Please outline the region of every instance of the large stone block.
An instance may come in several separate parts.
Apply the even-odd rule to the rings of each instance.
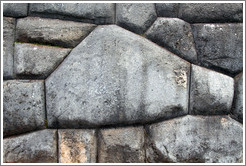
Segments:
[[[156,4],[156,8],[157,16],[160,17],[171,17],[173,18],[178,17],[179,5],[178,3],[156,3],[155,6]]]
[[[28,12],[28,3],[3,3],[3,14],[4,16],[17,17],[23,17],[27,16]]]

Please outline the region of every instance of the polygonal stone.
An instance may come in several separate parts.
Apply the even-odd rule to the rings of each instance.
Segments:
[[[241,72],[243,68],[243,24],[193,24],[194,35],[194,39],[196,47],[199,61],[202,65],[216,70],[224,73],[228,75],[232,75],[233,76]]]
[[[29,81],[25,80],[19,81],[15,80],[3,81],[3,136],[18,134],[39,129],[45,128],[45,111],[44,90],[44,81]]]
[[[156,3],[155,6],[156,4],[156,8],[157,16],[160,17],[174,17],[172,18],[178,17],[179,4],[177,3]]]
[[[187,114],[188,110],[189,74],[190,64],[166,50],[154,44],[148,40],[115,25],[99,26],[84,40],[75,48],[71,52],[59,67],[46,80],[47,114],[49,127],[74,128],[89,127],[116,124],[143,123],[153,121],[160,118],[165,119]]]
[[[27,18],[19,19],[17,20],[16,33],[16,40],[20,42],[38,43],[54,45],[54,46],[69,47],[74,47],[79,43],[94,29],[96,25],[84,23],[80,23],[71,21],[64,21],[56,19],[48,19],[36,17],[25,17]]]
[[[94,163],[96,162],[97,148],[95,132],[95,130],[90,130],[70,129],[61,129],[63,130],[58,130],[59,141],[58,145],[59,151],[59,162],[62,163]]]
[[[57,130],[54,130],[47,129],[43,130],[30,133],[16,137],[7,138],[3,140],[3,162],[6,163],[53,163],[57,162]]]
[[[157,18],[157,19],[145,34],[147,38],[160,45],[166,48],[172,52],[189,61],[193,63],[197,63],[197,56],[193,39],[192,30],[190,24],[189,24],[184,21],[177,18]]]
[[[30,15],[39,16],[43,16],[62,19],[71,19],[79,21],[92,23],[99,24],[110,24],[114,23],[114,17],[115,5],[111,3],[31,3],[29,8],[30,14]]]
[[[3,3],[3,14],[4,16],[17,17],[22,17],[27,16],[28,10],[28,3]]]
[[[235,22],[243,22],[243,4],[241,3],[180,3],[179,6],[179,18],[186,21],[190,23],[216,23]]]
[[[145,32],[151,25],[155,20],[157,16],[156,15],[155,6],[154,4],[146,3],[139,4],[137,3],[125,3],[121,4],[116,4],[116,24],[120,26],[136,33],[141,34]]]
[[[99,135],[99,154],[98,159],[100,163],[143,163],[145,158],[144,141],[144,131],[143,127],[130,127],[126,128],[108,129],[100,130]]]
[[[194,65],[192,65],[191,75],[191,79],[190,106],[190,110],[192,114],[212,115],[227,114],[230,112],[232,104],[234,92],[234,82],[233,78],[230,77],[205,68]]]
[[[147,162],[185,162],[189,163],[193,162],[198,163],[234,163],[243,162],[243,127],[241,124],[227,116],[191,116],[189,115],[184,117],[174,119],[151,125],[147,127],[147,135],[146,154]]]
[[[72,49],[67,49],[55,47],[37,45],[24,43],[15,43],[15,51],[14,62],[15,72],[18,77],[23,77],[28,76],[34,78],[46,78],[49,74],[55,70],[55,69],[62,61],[68,54],[71,50]]]

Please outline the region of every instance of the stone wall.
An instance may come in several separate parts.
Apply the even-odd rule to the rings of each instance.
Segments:
[[[243,19],[243,5],[238,3],[211,4],[171,3],[116,4],[110,3],[90,4],[76,3],[20,3],[16,4],[6,3],[3,7],[3,155],[3,162],[91,163],[115,162],[119,163],[134,162],[140,163],[193,162],[203,162],[234,163],[243,162]]]

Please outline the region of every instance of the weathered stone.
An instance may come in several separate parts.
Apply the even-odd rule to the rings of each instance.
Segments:
[[[25,80],[19,81],[15,80],[3,81],[3,134],[4,136],[23,133],[25,132],[45,128],[45,112],[44,91],[44,81],[29,81]]]
[[[12,78],[13,76],[13,49],[14,41],[15,23],[15,19],[13,18],[7,17],[3,17],[3,54],[2,59],[3,57],[3,75],[4,79]]]
[[[28,10],[28,3],[3,3],[3,14],[4,16],[17,17],[23,17],[27,16]]]
[[[201,162],[210,163],[232,163],[243,162],[243,128],[241,124],[227,116],[191,116],[189,115],[184,117],[174,119],[151,125],[147,127],[147,139],[146,154],[147,162],[186,162],[190,163],[194,162],[197,163]]]
[[[179,18],[180,18],[190,23],[215,23],[234,22],[243,22],[243,4],[241,3],[180,3],[179,6]]]
[[[243,24],[237,24],[193,24],[194,35],[194,39],[197,51],[199,61],[202,65],[233,76],[241,72],[243,68]]]
[[[30,15],[39,16],[43,16],[62,19],[71,19],[79,21],[92,23],[99,24],[110,24],[114,23],[114,15],[115,15],[114,11],[115,5],[111,3],[31,3],[30,5],[29,12],[30,10]]]
[[[178,17],[178,13],[179,5],[178,3],[156,3],[155,6],[156,4],[156,8],[157,16],[160,17]]]
[[[59,149],[59,162],[62,163],[94,163],[96,162],[97,148],[95,132],[95,130],[90,130],[70,129],[64,129],[62,130],[58,130],[59,139],[58,137],[59,143],[58,145]]]
[[[128,127],[130,128],[126,128],[108,129],[100,130],[99,135],[99,152],[98,159],[100,163],[143,163],[145,158],[144,141],[144,131],[143,127]]]
[[[27,18],[19,19],[17,20],[16,33],[16,40],[20,42],[40,43],[44,44],[48,44],[57,46],[68,47],[74,47],[84,39],[95,27],[95,25],[91,24],[74,22],[72,21],[64,21],[56,19],[48,19],[36,17],[25,17]]]
[[[75,48],[71,52],[59,67],[46,80],[47,115],[49,127],[72,128],[91,127],[115,124],[143,123],[153,121],[160,118],[165,119],[176,117],[188,113],[188,106],[189,76],[190,64],[168,51],[160,47],[148,40],[115,25],[109,25],[107,26],[99,26],[84,40]]]
[[[71,50],[72,49],[67,49],[55,47],[37,45],[24,43],[15,43],[15,49],[14,64],[15,72],[18,77],[24,77],[28,76],[34,78],[45,78],[51,73],[55,70],[55,69],[63,60],[68,54]]]
[[[184,21],[177,18],[158,18],[148,30],[146,33],[146,37],[156,43],[166,48],[172,52],[189,61],[193,63],[197,63],[197,56],[195,46],[193,39],[192,30],[190,24],[189,24]]]
[[[125,3],[119,4],[121,3],[117,4],[116,5],[116,24],[122,27],[139,34],[143,34],[151,25],[155,20],[157,18],[154,4],[146,3],[139,4],[137,3]]]
[[[53,163],[57,162],[57,131],[55,130],[46,129],[44,130],[38,131],[30,133],[16,137],[7,138],[3,140],[3,162],[6,163]]]
[[[190,112],[193,114],[212,115],[227,114],[230,112],[232,104],[234,92],[234,82],[233,78],[230,77],[205,68],[194,65],[192,65],[191,76],[191,80],[190,107]]]

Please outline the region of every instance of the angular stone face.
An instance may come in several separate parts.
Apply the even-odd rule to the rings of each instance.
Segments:
[[[54,46],[69,47],[74,47],[84,39],[95,27],[95,25],[91,24],[74,22],[72,21],[64,21],[56,19],[48,19],[36,17],[25,17],[27,18],[19,19],[17,20],[16,33],[16,40],[20,42],[38,43],[54,45]]]
[[[148,30],[145,34],[147,38],[160,45],[166,48],[172,52],[178,55],[182,58],[187,60],[193,63],[197,63],[197,56],[193,39],[192,30],[190,24],[187,23],[177,18],[158,18]]]
[[[151,25],[155,20],[157,16],[156,17],[155,5],[153,4],[144,3],[140,4],[136,3],[125,3],[121,4],[116,4],[116,24],[127,29],[136,33],[141,34],[145,32]]]
[[[199,61],[200,61],[201,65],[220,71],[228,75],[234,76],[239,73],[243,70],[243,24],[193,24],[194,35],[194,39],[196,46]]]
[[[120,124],[141,123],[153,121],[160,118],[165,119],[187,114],[188,110],[189,72],[190,68],[190,64],[166,50],[159,47],[146,39],[134,34],[115,25],[101,26],[97,28],[71,52],[55,72],[52,73],[46,80],[47,115],[49,127],[72,128],[91,127],[114,124]]]
[[[241,124],[227,116],[189,116],[191,115],[180,118],[174,119],[159,123],[148,126],[147,133],[147,147],[146,152],[147,162],[193,162],[200,163],[198,162],[213,163],[234,163],[243,162],[243,128]]]
[[[45,128],[45,112],[44,89],[44,81],[29,81],[25,80],[19,81],[15,80],[3,81],[3,135],[5,136],[23,133],[29,131],[33,131],[33,130]]]
[[[156,6],[156,10],[158,17],[178,17],[179,4],[177,3],[157,3],[155,4]]]
[[[95,130],[90,130],[70,129],[61,129],[63,130],[58,130],[59,139],[59,145],[58,143],[59,149],[59,162],[62,163],[95,163],[96,161],[97,147],[96,141]]]
[[[234,82],[233,78],[230,77],[205,68],[194,65],[192,65],[191,75],[191,79],[190,106],[190,110],[192,114],[213,115],[223,114],[227,114],[230,112],[232,104],[234,92]]]
[[[3,14],[4,16],[17,17],[22,17],[27,16],[28,10],[28,3],[4,3],[3,6]]]
[[[98,159],[100,163],[143,163],[145,158],[144,143],[144,131],[143,127],[128,127],[130,128],[126,128],[108,129],[100,130],[99,135],[99,154]]]
[[[114,4],[110,3],[31,3],[30,5],[29,12],[30,10],[30,15],[40,16],[44,16],[58,18],[66,18],[70,19],[72,18],[78,21],[80,21],[98,24],[110,24],[114,23],[114,14],[115,16],[114,9]]]
[[[14,60],[15,72],[18,77],[28,76],[34,78],[45,78],[55,70],[55,69],[62,61],[68,54],[71,50],[72,49],[67,49],[54,47],[37,45],[24,43],[15,43],[15,53]]]

